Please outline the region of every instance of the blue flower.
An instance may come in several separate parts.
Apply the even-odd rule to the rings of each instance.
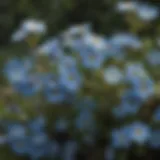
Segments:
[[[130,137],[132,141],[137,143],[141,145],[142,145],[148,141],[150,137],[151,131],[149,127],[149,126],[142,122],[135,122],[131,124],[130,125]]]
[[[121,47],[117,45],[113,44],[111,40],[107,40],[109,41],[107,45],[107,48],[105,52],[106,52],[106,60],[109,58],[111,58],[118,61],[123,61],[126,57],[126,53],[124,49],[124,48]]]
[[[140,19],[141,19],[145,21],[149,21],[153,20],[157,18],[159,14],[159,12],[158,8],[147,4],[140,4],[137,8],[136,12]]]
[[[115,108],[113,108],[113,114],[118,118],[124,118],[128,116],[135,115],[139,110],[142,103],[143,102],[141,98],[137,93],[132,90],[126,90],[122,95],[120,98],[121,98],[121,102],[120,105]]]
[[[31,131],[37,133],[35,132],[39,132],[44,131],[44,130],[46,126],[46,121],[44,117],[42,116],[40,116],[30,122],[29,125],[29,129],[30,127]]]
[[[31,147],[28,145],[31,145],[27,142],[30,142],[27,140],[29,140],[27,135],[27,131],[26,127],[20,124],[11,124],[9,125],[8,126],[7,137],[7,141],[9,144],[12,150],[16,153],[21,155],[26,154],[28,150]]]
[[[65,57],[65,60],[60,63],[58,68],[59,74],[59,76],[60,84],[70,92],[74,92],[80,89],[80,88],[82,84],[82,78],[80,73],[77,68],[76,63],[74,59],[71,58],[73,57]]]
[[[155,149],[159,149],[160,147],[160,130],[152,130],[151,135],[149,141],[150,146]]]
[[[124,92],[121,97],[121,102],[123,103],[127,103],[129,105],[136,106],[134,107],[138,106],[137,107],[141,105],[143,101],[141,99],[138,94],[131,89],[130,91],[130,89],[125,91]]]
[[[38,132],[34,133],[33,131],[33,135],[32,133],[30,138],[31,138],[32,145],[36,147],[41,146],[42,146],[48,142],[49,140],[48,136],[43,132]]]
[[[84,37],[89,34],[91,33],[91,28],[90,24],[84,24],[80,25],[77,25],[73,26],[68,29],[63,33],[62,34],[62,38],[61,43],[62,41],[63,46],[68,47],[74,49],[75,49],[78,43],[82,43],[80,42],[83,41]]]
[[[24,58],[23,60],[16,58],[15,58],[8,61],[4,68],[4,73],[7,79],[12,85],[13,88],[18,92],[26,96],[29,96],[34,94],[39,90],[39,86],[36,80],[36,83],[35,81],[35,74],[34,76],[29,74],[30,71],[33,65],[33,60],[28,58]]]
[[[32,96],[40,91],[41,87],[41,85],[40,85],[35,81],[31,79],[29,78],[31,77],[27,77],[25,80],[25,81],[17,83],[16,82],[13,86],[15,90],[25,96]]]
[[[120,48],[129,47],[134,49],[138,49],[140,48],[142,44],[138,37],[136,37],[136,36],[129,33],[119,33],[114,35],[113,35],[111,39],[111,44],[113,44],[115,46],[119,46]]]
[[[127,63],[125,67],[125,74],[126,82],[131,83],[129,84],[134,85],[136,84],[137,86],[137,83],[144,82],[142,81],[148,80],[146,81],[147,83],[149,79],[149,81],[150,83],[151,81],[147,71],[145,69],[142,63],[138,63],[138,62],[136,63]]]
[[[21,60],[17,58],[15,58],[10,60],[5,64],[4,68],[4,72],[5,76],[10,83],[13,84],[21,82],[24,82],[28,76],[28,72],[30,68],[31,67],[27,65],[26,67],[25,64],[22,60]]]
[[[111,133],[111,135],[112,139],[111,137],[112,143],[111,141],[112,145],[110,145],[114,148],[128,148],[131,144],[130,135],[129,137],[130,133],[129,135],[130,130],[128,126],[123,127],[118,129],[114,129]]]
[[[46,42],[40,46],[37,50],[37,55],[45,55],[52,59],[54,61],[52,62],[57,62],[62,58],[64,53],[63,54],[63,50],[60,44],[59,40],[54,38],[55,39],[51,39]]]
[[[139,108],[140,107],[133,104],[130,104],[126,102],[123,103],[119,105],[121,106],[118,106],[113,109],[113,113],[116,118],[124,118],[128,116],[135,115],[137,112]]]
[[[154,83],[154,81],[152,79],[148,78],[144,80],[135,81],[131,83],[133,83],[132,90],[136,94],[141,98],[144,100],[153,95],[155,90]]]
[[[102,66],[104,61],[105,61],[105,54],[102,52],[98,52],[94,51],[91,47],[90,49],[86,49],[86,50],[80,52],[80,55],[82,60],[82,64],[83,64],[85,68],[90,69],[98,69]]]
[[[46,99],[49,103],[55,103],[55,104],[63,102],[66,98],[66,93],[67,95],[66,89],[65,91],[64,87],[61,86],[60,82],[58,82],[58,77],[57,79],[56,75],[48,74],[43,80],[43,92]]]
[[[61,89],[63,88],[58,88],[57,86],[57,88],[50,90],[45,91],[45,96],[46,100],[50,103],[57,104],[59,104],[66,100],[66,97],[65,90]]]
[[[7,138],[9,141],[10,143],[10,141],[20,139],[26,137],[26,131],[27,133],[26,127],[20,124],[9,124],[7,127]]]
[[[27,137],[23,137],[25,138],[21,138],[10,142],[10,146],[13,151],[17,154],[22,155],[27,155],[30,148],[29,138]]]
[[[41,132],[37,132],[37,133],[30,136],[30,148],[28,152],[28,153],[32,159],[36,159],[48,156],[48,154],[47,156],[48,152],[49,148],[47,148],[51,146],[47,145],[51,142],[50,141],[48,137],[45,133]]]

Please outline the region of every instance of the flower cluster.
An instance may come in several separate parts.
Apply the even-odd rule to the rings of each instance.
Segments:
[[[156,19],[159,15],[158,7],[152,6],[151,5],[140,2],[132,1],[120,1],[117,5],[117,10],[122,13],[129,12],[135,12],[139,18],[143,20],[144,21],[150,21]]]
[[[93,32],[90,24],[83,24],[70,27],[67,30],[55,37],[51,38],[44,43],[36,47],[33,54],[26,55],[22,57],[15,57],[7,61],[4,66],[3,73],[4,77],[7,81],[5,90],[9,88],[10,92],[5,94],[3,101],[4,109],[4,113],[8,112],[13,108],[15,112],[11,111],[10,115],[16,116],[17,121],[2,122],[2,127],[4,131],[0,138],[0,145],[8,144],[15,153],[22,156],[27,156],[32,159],[49,158],[57,158],[67,160],[76,159],[84,146],[93,148],[99,144],[103,138],[106,147],[103,148],[104,159],[111,160],[115,158],[117,151],[126,150],[130,148],[134,145],[138,148],[160,148],[160,131],[159,127],[160,121],[160,103],[154,103],[154,96],[159,98],[159,74],[156,69],[160,66],[160,53],[159,49],[152,46],[146,51],[146,41],[136,34],[129,32],[122,32],[114,33],[110,36],[106,37]],[[158,10],[147,5],[128,2],[118,3],[118,10],[122,12],[134,10],[142,20],[149,21],[155,19],[158,15]],[[25,39],[29,44],[32,39],[28,39],[28,35],[32,34],[32,38],[38,34],[45,33],[46,28],[44,23],[30,20],[23,23],[20,32],[12,37],[15,41]]]

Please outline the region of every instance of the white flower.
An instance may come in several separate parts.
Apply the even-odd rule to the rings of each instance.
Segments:
[[[119,2],[117,5],[117,10],[121,12],[135,11],[137,6],[137,3],[133,2]]]
[[[28,35],[32,33],[37,34],[45,34],[47,29],[46,28],[46,24],[44,22],[36,20],[30,19],[32,20],[27,20],[23,21],[23,22],[18,30],[16,32],[15,31],[11,37],[11,41],[16,42],[24,40]]]
[[[84,39],[84,43],[89,46],[93,46],[92,47],[99,50],[104,49],[108,46],[106,46],[106,41],[101,37],[97,35],[89,34],[85,36]]]
[[[79,40],[88,34],[90,34],[91,30],[90,24],[80,24],[82,25],[77,25],[73,26],[68,29],[63,33],[62,34],[63,40],[63,44],[66,46],[74,47],[74,44]]]
[[[153,20],[158,17],[159,12],[157,8],[152,6],[146,5],[139,5],[138,9],[137,7],[137,12],[136,12],[141,19],[145,21],[148,21]]]
[[[111,66],[105,70],[104,73],[104,79],[108,84],[112,85],[116,85],[120,83],[120,81],[121,83],[123,79],[123,75],[121,71],[115,66]]]
[[[46,24],[42,21],[35,20],[33,19],[29,19],[31,20],[27,20],[23,22],[21,28],[22,30],[27,32],[30,33],[44,34],[46,31]]]
[[[67,30],[64,32],[64,36],[71,37],[69,36],[81,35],[85,35],[85,34],[90,32],[91,31],[91,27],[90,24],[83,24],[81,25],[75,25],[71,27]]]
[[[11,37],[11,41],[16,42],[23,40],[26,36],[27,35],[25,31],[19,30],[15,32],[14,32],[12,36]]]

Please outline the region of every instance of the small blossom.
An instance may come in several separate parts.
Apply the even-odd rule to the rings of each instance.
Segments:
[[[33,19],[31,19],[23,21],[21,26],[22,30],[27,32],[28,33],[44,34],[46,31],[46,24],[42,21],[37,20]]]
[[[127,47],[135,49],[139,49],[142,45],[142,44],[139,38],[136,36],[132,34],[128,33],[116,33],[118,34],[114,34],[111,39],[111,43],[116,46],[123,47],[121,48]]]
[[[136,11],[137,5],[137,3],[132,1],[129,1],[125,2],[121,1],[117,3],[117,7],[116,5],[118,11],[123,13],[124,12],[130,12],[133,11],[131,12]]]
[[[112,141],[112,147],[117,148],[127,148],[129,147],[131,143],[129,135],[129,132],[130,130],[128,126],[123,127],[118,129],[114,129],[111,133]]]
[[[111,66],[107,68],[106,68],[104,72],[104,79],[108,84],[112,85],[116,85],[122,82],[123,78],[123,74],[120,69],[119,69],[115,66]]]
[[[134,123],[130,125],[130,136],[132,140],[133,141],[141,145],[142,145],[148,141],[150,137],[151,131],[149,127],[150,126],[148,126],[145,124],[141,122],[134,122]]]
[[[159,11],[157,7],[151,6],[146,4],[142,4],[138,6],[136,12],[140,18],[141,19],[145,21],[149,21],[153,20],[157,18],[159,14]]]
[[[18,42],[23,40],[28,37],[29,33],[30,34],[42,35],[45,34],[47,29],[46,24],[42,21],[41,21],[34,19],[30,19],[23,21],[18,30],[14,32],[12,36],[11,35],[11,40],[15,42]]]

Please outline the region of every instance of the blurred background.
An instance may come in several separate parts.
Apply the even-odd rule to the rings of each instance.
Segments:
[[[54,35],[59,32],[65,29],[65,28],[74,24],[87,22],[91,22],[96,32],[110,34],[114,31],[121,30],[125,30],[125,31],[130,29],[128,25],[124,20],[124,17],[115,11],[114,7],[118,0],[100,0],[102,1],[94,0],[86,0],[88,1],[82,0],[81,1],[75,0],[45,0],[47,1],[41,0],[37,1],[25,0],[17,0],[16,2],[13,0],[8,0],[0,2],[1,13],[0,14],[0,19],[1,35],[0,33],[1,46],[6,45],[9,43],[10,36],[13,31],[18,27],[22,20],[29,17],[32,18],[36,18],[44,20],[47,24],[48,28],[48,35]],[[146,27],[145,29],[138,31],[145,36],[150,35],[155,36],[155,31],[154,27],[158,25],[158,19],[151,28]],[[155,5],[159,8],[159,2],[154,0],[146,0],[143,2],[148,2]]]
[[[160,106],[159,89],[160,74],[159,70],[160,66],[160,17],[158,12],[160,11],[160,1],[156,0],[137,0],[133,1],[109,0],[0,0],[0,69],[3,70],[7,60],[9,60],[16,56],[21,57],[33,52],[35,48],[31,48],[28,43],[22,41],[13,43],[11,39],[12,35],[22,23],[25,19],[37,19],[43,21],[47,27],[47,32],[40,40],[36,47],[51,38],[56,37],[61,33],[72,26],[77,25],[90,24],[94,33],[98,34],[99,36],[104,37],[108,40],[113,35],[117,33],[130,33],[139,37],[143,44],[143,48],[139,50],[131,50],[127,48],[127,51],[132,53],[129,58],[119,62],[111,61],[107,62],[107,65],[114,64],[118,65],[120,68],[128,61],[136,61],[141,62],[145,61],[146,54],[152,50],[156,50],[158,53],[152,63],[158,63],[158,65],[148,66],[145,64],[148,72],[151,72],[151,77],[156,81],[154,87],[157,88],[156,92],[149,98],[144,100],[141,104],[141,109],[134,118],[132,117],[126,120],[113,119],[108,112],[103,107],[114,105],[119,102],[115,94],[120,93],[119,91],[124,84],[118,88],[117,86],[110,89],[106,88],[107,92],[102,92],[87,86],[80,95],[84,93],[87,95],[95,95],[91,98],[98,100],[98,105],[102,102],[102,108],[96,111],[100,128],[96,134],[97,138],[95,144],[81,144],[81,149],[77,154],[75,159],[71,156],[57,157],[46,157],[39,154],[36,158],[33,153],[29,156],[23,155],[20,150],[15,150],[18,148],[24,147],[24,143],[18,143],[16,147],[11,144],[11,148],[7,146],[0,148],[0,160],[37,160],[41,159],[66,160],[136,160],[141,159],[152,160],[156,160],[160,159],[160,136],[156,135],[155,134],[153,142],[157,140],[159,142],[152,147],[146,147],[144,143],[137,147],[134,143],[131,148],[122,146],[115,151],[113,146],[110,147],[110,139],[105,137],[108,133],[106,127],[110,130],[110,129],[127,123],[133,120],[137,119],[146,123],[151,127],[156,127],[159,132],[155,132],[160,135],[160,114],[158,114],[158,119],[156,123],[150,120],[155,110]],[[62,132],[54,133],[51,132],[50,125],[53,116],[61,115],[65,112],[67,113],[66,108],[61,109],[55,112],[50,108],[45,108],[46,112],[42,108],[42,113],[45,112],[45,115],[48,119],[48,134],[59,143],[62,141],[69,142],[65,139],[79,138],[79,133],[76,137],[73,132],[70,134]],[[1,96],[0,102],[1,108],[14,102],[14,98],[19,102],[26,107],[36,100],[33,98],[24,100],[21,96],[17,97],[4,96],[3,90],[7,84],[4,76],[1,76],[0,80]],[[134,2],[142,4],[142,7],[139,7],[139,11],[145,11],[138,16],[134,13],[126,11],[133,8],[130,2]],[[7,118],[1,114],[1,123],[2,128],[13,122],[4,121],[3,117]],[[35,107],[33,114],[32,109],[28,111],[32,118],[37,116],[37,112],[34,112],[40,109]],[[90,75],[94,79],[96,84],[99,75],[94,77],[90,72],[85,71],[87,79]],[[18,118],[14,115],[9,114],[8,118],[15,119],[14,124],[17,124]],[[65,152],[70,154],[70,150],[74,152],[75,145],[69,143],[67,147],[72,146],[71,149]],[[117,149],[118,141],[125,137],[114,138]],[[21,113],[14,108],[15,107],[11,108],[11,112]],[[36,121],[35,127],[37,130],[36,126],[41,125],[41,121]],[[40,153],[39,151],[31,147],[33,152]],[[152,6],[156,11],[150,10],[148,6]],[[3,138],[0,137],[0,143],[3,143]],[[19,129],[15,134],[22,133]],[[144,10],[143,4],[148,5]],[[121,2],[128,4],[128,6],[121,4]],[[48,65],[43,58],[44,65]],[[105,104],[106,96],[109,100]],[[86,142],[90,141],[91,134]],[[117,124],[112,127],[112,122]],[[63,128],[63,123],[58,126]],[[2,135],[5,129],[1,129]],[[122,43],[126,43],[127,39],[122,42]],[[72,119],[75,115],[70,115]],[[10,133],[14,136],[14,131]],[[138,101],[136,98],[132,101]],[[87,123],[88,119],[86,121],[81,123]],[[120,54],[120,59],[123,58]],[[134,40],[129,42],[131,44]],[[38,104],[42,102],[39,100]],[[69,109],[69,112],[73,109]],[[12,129],[12,125],[9,125]],[[146,130],[145,133],[149,133]],[[121,41],[115,42],[120,43]],[[66,105],[71,105],[67,103]],[[42,139],[43,136],[39,138]]]

